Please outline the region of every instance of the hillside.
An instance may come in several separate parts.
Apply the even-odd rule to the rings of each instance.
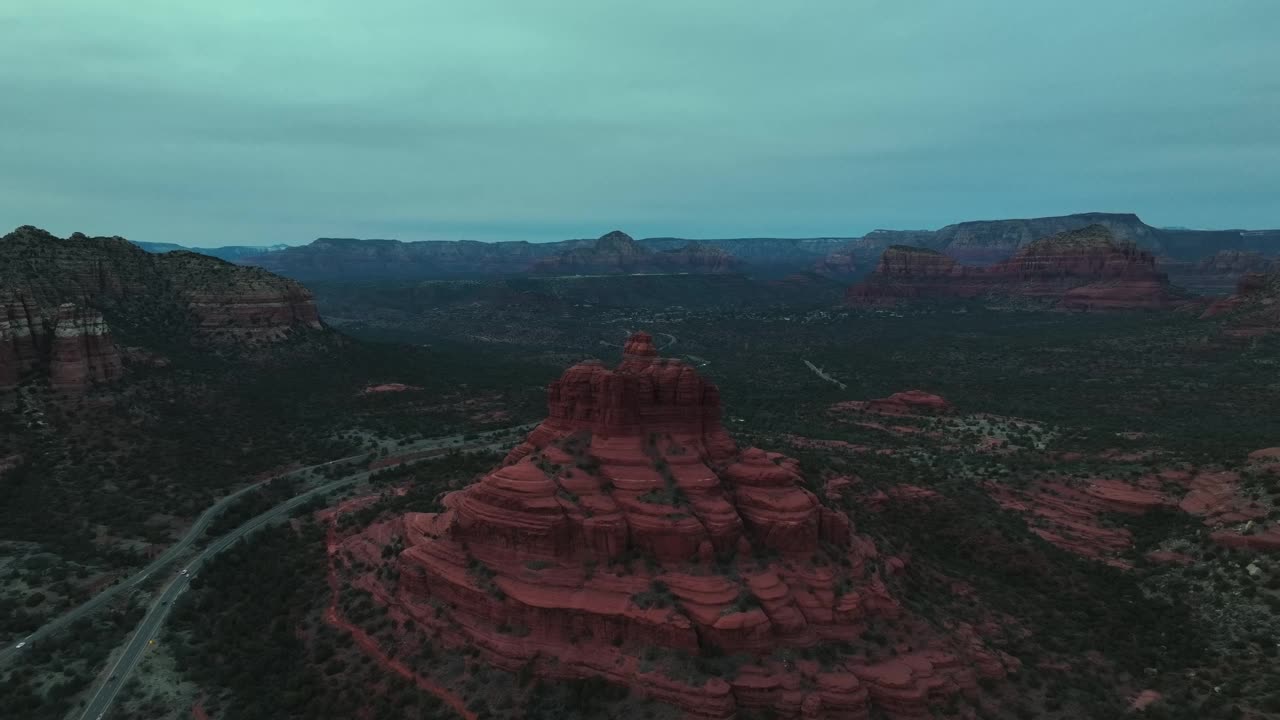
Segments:
[[[108,382],[121,376],[125,344],[158,353],[181,347],[249,347],[281,341],[292,335],[324,329],[309,291],[294,281],[280,278],[258,268],[238,266],[207,256],[186,252],[150,254],[119,237],[88,237],[77,233],[63,240],[33,226],[23,226],[0,239],[0,385],[11,387],[29,374],[44,375],[57,387],[76,390],[94,382]]]

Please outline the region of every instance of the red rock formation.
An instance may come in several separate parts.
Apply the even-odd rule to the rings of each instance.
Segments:
[[[1119,567],[1128,568],[1130,563],[1114,556],[1132,548],[1132,533],[1107,521],[1104,514],[1116,512],[1137,516],[1159,507],[1173,507],[1176,501],[1161,492],[1162,478],[1148,475],[1133,482],[1111,479],[1093,479],[1081,485],[1043,479],[1034,480],[1026,489],[995,483],[988,484],[988,491],[1001,507],[1028,516],[1031,531],[1045,540],[1067,551]]]
[[[979,282],[971,282],[969,276],[977,271],[957,264],[955,260],[937,251],[918,247],[895,245],[885,250],[874,273],[865,280],[849,289],[846,298],[851,304],[862,306],[889,306],[908,300],[967,297],[977,297],[987,289]]]
[[[539,260],[532,267],[532,271],[539,274],[614,274],[637,273],[724,273],[737,271],[742,264],[724,249],[708,244],[690,241],[683,247],[655,252],[643,246],[622,231],[612,231],[588,246],[576,247]]]
[[[50,385],[60,389],[82,389],[91,384],[109,382],[118,378],[123,374],[121,354],[112,341],[110,331],[99,311],[77,307],[72,304],[63,304],[58,309],[58,313],[53,325],[49,365]]]
[[[596,360],[575,365],[548,388],[549,416],[494,470],[463,490],[444,496],[442,514],[413,513],[345,540],[340,551],[354,561],[378,564],[388,536],[401,536],[405,549],[397,555],[398,584],[359,574],[355,581],[446,643],[474,648],[492,663],[510,670],[527,666],[547,677],[604,677],[683,708],[692,718],[727,719],[743,708],[770,708],[792,718],[866,718],[873,704],[891,717],[918,717],[956,693],[973,693],[979,676],[1002,677],[1005,664],[968,633],[924,642],[891,658],[879,657],[858,638],[873,618],[900,628],[922,627],[902,609],[879,575],[876,545],[854,532],[847,516],[806,490],[796,460],[756,448],[739,448],[721,425],[719,393],[691,367],[658,357],[650,335],[637,333],[626,344],[621,364],[611,371]],[[711,677],[695,682],[670,664],[709,647],[750,657],[731,681]],[[827,666],[790,660],[785,650],[834,641],[847,641],[860,649]]]
[[[1241,278],[1235,294],[1212,304],[1200,317],[1207,319],[1221,316],[1226,318],[1227,334],[1239,338],[1257,337],[1280,331],[1280,271],[1268,274],[1248,273]]]
[[[950,403],[940,396],[919,390],[909,390],[892,394],[888,397],[864,401],[846,401],[833,405],[829,410],[836,412],[859,411],[874,414],[890,416],[906,416],[947,414],[953,412],[954,408]]]
[[[63,390],[81,390],[92,384],[110,382],[124,374],[120,350],[113,343],[110,332],[100,312],[68,303],[61,305],[52,315],[47,315],[24,294],[11,291],[0,299],[0,389],[11,388],[32,372],[47,377],[53,387]]]
[[[1013,257],[986,268],[958,265],[953,259],[935,251],[897,246],[887,249],[876,272],[864,282],[849,289],[847,299],[852,304],[865,306],[892,305],[905,300],[1000,297],[1042,302],[1073,310],[1128,309],[1157,309],[1170,307],[1174,302],[1166,276],[1156,270],[1152,254],[1116,240],[1104,226],[1096,225],[1043,238],[1021,247]]]

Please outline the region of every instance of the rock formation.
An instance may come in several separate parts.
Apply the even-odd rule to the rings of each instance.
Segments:
[[[892,394],[888,397],[864,401],[846,401],[833,405],[829,410],[836,412],[858,411],[873,414],[891,416],[909,416],[951,414],[955,408],[941,396],[919,390],[909,390]]]
[[[1225,316],[1228,335],[1244,339],[1280,332],[1280,271],[1267,274],[1250,273],[1243,276],[1240,280],[1235,294],[1212,304],[1203,314],[1203,319]]]
[[[592,245],[573,248],[539,260],[532,267],[533,273],[557,275],[589,274],[662,273],[678,272],[701,273],[720,273],[733,272],[740,264],[729,254],[718,247],[691,241],[683,247],[655,252],[641,245],[628,235],[620,231],[613,231],[601,237]]]
[[[1002,677],[1005,663],[963,625],[941,636],[902,608],[877,569],[883,564],[871,539],[856,534],[844,512],[807,490],[796,460],[758,448],[740,448],[721,426],[719,391],[687,364],[658,357],[649,334],[632,335],[616,370],[592,360],[574,366],[548,388],[549,416],[494,470],[468,487],[445,496],[441,513],[411,513],[346,539],[339,551],[356,573],[352,581],[446,644],[473,648],[491,663],[507,669],[525,668],[545,677],[603,677],[682,708],[693,718],[729,719],[740,709],[770,709],[786,717],[867,719],[873,706],[893,718],[925,716],[932,704],[975,691],[978,677]],[[895,652],[887,655],[860,638],[871,622],[895,635]],[[731,656],[736,673],[698,678],[695,660]],[[358,568],[381,565],[388,537],[399,537],[393,572],[361,573]],[[795,650],[820,647],[829,661],[796,660]]]
[[[90,237],[77,233],[63,240],[35,227],[23,226],[0,239],[0,284],[9,290],[8,298],[21,297],[21,309],[7,298],[9,333],[39,332],[29,319],[37,315],[53,320],[63,302],[100,312],[116,328],[138,322],[152,326],[161,317],[175,330],[189,334],[194,341],[210,343],[251,343],[276,341],[296,331],[323,327],[309,292],[297,282],[277,277],[260,269],[234,265],[211,257],[182,251],[151,255],[122,238]],[[102,322],[86,316],[89,326]]]
[[[938,251],[894,245],[885,251],[874,274],[848,291],[847,298],[851,304],[866,306],[892,305],[908,299],[1007,298],[1043,303],[1074,310],[1125,309],[1158,309],[1170,307],[1175,301],[1166,276],[1156,270],[1153,256],[1133,245],[1116,240],[1110,230],[1100,224],[1039,239],[1022,247],[1013,257],[989,267],[964,266]]]
[[[848,290],[846,297],[851,304],[862,306],[891,306],[905,300],[976,297],[985,291],[985,286],[971,278],[978,271],[961,266],[953,259],[935,250],[895,244],[884,251],[873,274]]]
[[[865,265],[871,263],[890,245],[903,245],[936,250],[966,265],[987,266],[1006,260],[1037,239],[1094,225],[1104,226],[1119,242],[1132,244],[1161,256],[1170,273],[1195,272],[1194,267],[1205,256],[1220,252],[1242,252],[1257,251],[1274,255],[1280,248],[1280,230],[1245,231],[1241,230],[1221,230],[1209,231],[1161,228],[1148,225],[1133,213],[1100,213],[1092,212],[1050,217],[962,222],[946,226],[938,230],[877,230],[833,250],[819,266],[841,267],[852,261]]]
[[[208,257],[191,252],[173,252],[157,256],[158,265],[174,280],[178,295],[194,317],[196,334],[200,337],[219,342],[227,340],[252,343],[273,342],[283,339],[297,329],[320,330],[323,326],[311,292],[297,282],[282,279],[261,269],[211,261]]]
[[[1255,251],[1225,250],[1195,262],[1160,262],[1159,267],[1169,275],[1171,283],[1195,293],[1205,295],[1228,295],[1234,292],[1243,276],[1250,273],[1266,273],[1280,269],[1280,258]]]
[[[68,303],[60,305],[48,315],[22,292],[7,291],[0,299],[0,389],[10,389],[30,375],[36,374],[47,378],[52,386],[61,390],[82,390],[92,384],[111,382],[124,374],[121,353],[112,340],[110,330],[98,311]]]
[[[90,384],[110,382],[123,374],[121,353],[113,343],[109,329],[100,312],[68,303],[60,306],[52,326],[49,357],[49,378],[51,386],[61,389],[81,389]]]

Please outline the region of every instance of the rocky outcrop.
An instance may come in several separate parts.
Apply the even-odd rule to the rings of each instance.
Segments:
[[[1202,315],[1204,319],[1222,317],[1226,319],[1226,333],[1232,337],[1247,339],[1280,332],[1280,271],[1267,274],[1249,273],[1240,279],[1235,294],[1212,304]]]
[[[975,297],[985,292],[985,286],[969,277],[976,272],[959,265],[955,260],[935,250],[895,244],[884,251],[873,274],[847,291],[846,300],[856,306],[891,306],[903,301],[963,297]]]
[[[946,400],[940,396],[920,390],[909,390],[892,394],[888,397],[864,401],[845,401],[834,405],[829,409],[833,412],[863,412],[871,414],[890,416],[928,416],[954,413],[954,407]]]
[[[145,335],[162,331],[176,336],[171,339],[208,344],[233,344],[274,342],[296,332],[323,328],[310,293],[295,281],[283,279],[260,269],[233,265],[215,258],[188,252],[148,253],[122,238],[90,237],[77,233],[63,240],[35,227],[23,226],[0,239],[0,281],[14,300],[6,300],[8,334],[17,337],[40,333],[30,319],[38,315],[55,323],[63,303],[72,303],[85,313],[78,321],[92,330],[105,320],[118,329],[137,329]],[[88,345],[102,346],[98,340]]]
[[[61,305],[48,314],[23,293],[10,291],[0,297],[0,389],[10,389],[29,376],[45,377],[53,387],[60,390],[82,390],[91,385],[113,381],[124,373],[121,353],[112,340],[110,330],[98,311],[68,303]]]
[[[896,245],[886,250],[874,275],[849,290],[847,298],[851,304],[865,306],[890,305],[909,300],[934,299],[1003,298],[1023,300],[1075,310],[1134,309],[1160,309],[1173,306],[1175,299],[1166,277],[1155,268],[1153,255],[1117,239],[1105,226],[1096,225],[1047,237],[1025,245],[1011,258],[989,267],[964,266],[940,252]]]
[[[52,324],[48,369],[50,383],[54,388],[80,390],[92,384],[111,382],[123,374],[121,353],[112,340],[110,330],[99,311],[70,304],[62,304]]]
[[[1168,274],[1172,283],[1191,292],[1204,295],[1229,295],[1234,292],[1243,276],[1250,273],[1264,273],[1280,270],[1280,258],[1255,251],[1227,250],[1195,262],[1168,262],[1161,259],[1159,268]]]
[[[687,272],[692,273],[725,273],[735,271],[740,265],[730,254],[719,248],[698,242],[691,242],[679,248],[660,251],[653,251],[641,245],[628,235],[620,231],[613,231],[601,237],[592,245],[570,249],[540,260],[531,267],[534,273],[552,275],[655,273]]]
[[[774,452],[738,446],[721,425],[719,392],[689,365],[659,357],[649,334],[636,333],[626,343],[621,364],[611,370],[596,360],[575,365],[548,388],[548,416],[494,471],[443,499],[443,513],[412,513],[349,538],[340,547],[353,581],[447,645],[471,647],[494,665],[555,678],[600,676],[684,709],[690,717],[728,719],[741,710],[769,709],[792,718],[867,718],[873,707],[894,718],[926,716],[932,705],[975,691],[978,677],[1002,677],[1005,664],[962,625],[949,636],[933,635],[895,599],[877,568],[882,564],[873,541],[856,533],[847,515],[807,490],[797,461]],[[691,658],[711,653],[732,658],[736,671],[724,677],[699,677]],[[859,639],[872,622],[899,650],[889,656]],[[832,662],[792,662],[790,649],[816,647],[831,651]],[[397,537],[393,572],[368,573],[360,569],[380,565],[390,537]]]

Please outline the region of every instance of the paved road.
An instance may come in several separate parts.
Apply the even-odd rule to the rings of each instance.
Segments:
[[[159,633],[177,597],[189,588],[190,578],[198,573],[203,564],[251,533],[274,521],[287,516],[295,509],[317,496],[326,494],[347,485],[368,479],[375,471],[365,470],[308,490],[257,516],[204,548],[167,582],[154,599],[121,653],[111,666],[106,678],[96,689],[80,715],[81,720],[96,720],[104,715],[129,676]],[[462,435],[433,439],[436,448],[444,450],[455,448],[471,452],[509,445],[507,441],[480,440],[461,445],[455,444],[453,440],[461,440]],[[505,430],[525,429],[533,426],[527,425]],[[407,462],[415,462],[431,458],[417,458]]]
[[[81,605],[50,621],[25,637],[12,639],[0,647],[0,667],[17,658],[28,648],[82,618],[105,606],[120,593],[132,590],[166,567],[203,537],[209,525],[230,505],[247,493],[275,479],[295,476],[317,469],[348,462],[368,461],[374,453],[363,453],[293,470],[243,488],[226,496],[204,511],[196,520],[186,535],[158,556],[144,568],[123,581],[106,589]],[[461,444],[464,436],[460,434],[422,440],[396,449],[395,454],[448,447]],[[532,427],[523,425],[488,432],[502,433]],[[19,642],[26,643],[22,649],[16,647]]]

